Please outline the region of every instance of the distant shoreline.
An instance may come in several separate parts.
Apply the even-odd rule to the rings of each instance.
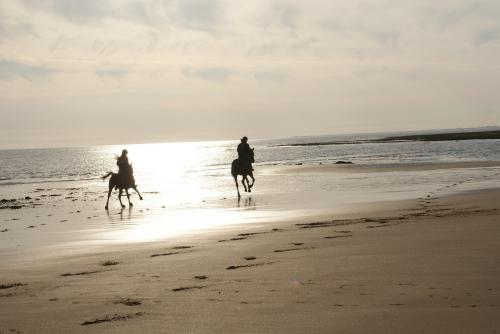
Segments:
[[[389,143],[400,142],[423,141],[448,141],[471,140],[477,140],[500,139],[500,130],[493,131],[462,132],[448,133],[426,134],[413,135],[393,136],[376,139],[342,141],[317,142],[301,143],[274,145],[276,146],[314,146],[337,145],[355,144],[374,143]]]

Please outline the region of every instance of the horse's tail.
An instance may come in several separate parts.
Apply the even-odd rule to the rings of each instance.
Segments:
[[[113,175],[113,172],[109,172],[109,173],[101,177],[102,179],[103,180],[104,180],[110,176]]]
[[[240,160],[237,159],[233,160],[233,161],[231,165],[231,173],[233,177],[237,175],[238,173],[239,165],[239,161]]]

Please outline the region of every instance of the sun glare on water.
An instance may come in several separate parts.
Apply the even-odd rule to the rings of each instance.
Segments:
[[[145,199],[137,204],[137,197],[132,196],[137,205],[130,210],[126,208],[118,215],[110,213],[110,218],[115,224],[108,237],[121,242],[158,240],[182,234],[234,224],[238,224],[248,221],[257,222],[263,219],[272,219],[273,212],[259,212],[255,210],[245,210],[254,205],[250,199],[239,204],[235,196],[234,182],[230,174],[229,162],[234,158],[235,152],[228,152],[228,146],[218,142],[204,143],[179,143],[127,145],[129,160],[133,165],[136,182]],[[117,147],[107,148],[107,155],[114,156],[125,147]],[[226,205],[213,205],[222,199],[227,199]],[[212,202],[209,206],[206,202]]]

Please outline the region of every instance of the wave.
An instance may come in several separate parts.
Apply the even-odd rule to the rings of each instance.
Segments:
[[[17,180],[9,181],[12,179],[7,179],[8,182],[1,182],[4,180],[0,180],[0,186],[22,185],[35,184],[53,183],[72,182],[87,181],[98,180],[101,178],[99,177],[94,177],[90,178],[80,178],[70,179],[44,180],[39,180],[35,181],[30,179]]]

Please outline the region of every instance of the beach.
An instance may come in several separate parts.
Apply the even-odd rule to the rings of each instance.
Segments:
[[[347,166],[289,166],[262,170],[260,177],[301,177],[302,190],[280,201],[274,196],[245,195],[237,210],[233,199],[221,200],[213,220],[228,215],[238,223],[215,224],[210,228],[181,229],[167,238],[112,242],[123,235],[138,233],[132,222],[139,217],[109,222],[109,217],[118,216],[117,209],[104,216],[96,203],[95,211],[80,213],[76,204],[70,216],[65,206],[11,210],[2,223],[2,241],[19,237],[33,246],[4,246],[0,272],[0,333],[332,333],[414,333],[431,332],[454,333],[496,333],[500,324],[499,282],[500,190],[498,186],[498,163],[489,163],[410,167],[403,172],[393,166],[369,171],[375,178],[407,172],[423,176],[444,171],[453,178],[441,178],[444,182],[420,188],[404,196],[371,195],[371,200],[349,201],[349,194],[339,206],[331,202],[335,189],[310,190],[306,185],[328,184],[345,174]],[[86,219],[91,224],[100,223],[100,235],[117,225],[132,225],[129,230],[121,226],[118,233],[108,235],[108,242],[90,243],[88,230],[81,226]],[[59,243],[57,247],[49,247],[34,240],[52,227]],[[211,220],[204,212],[185,217],[201,222]],[[150,220],[161,219],[160,209],[151,208]],[[143,202],[136,202],[135,212],[145,210]],[[351,171],[355,176],[367,173],[366,168],[362,171]],[[68,240],[55,232],[65,233],[73,236]],[[40,213],[38,222],[32,218],[33,212]],[[12,210],[19,220],[10,222]],[[272,210],[265,210],[269,203],[276,203]],[[270,214],[278,211],[288,212],[284,215]],[[265,205],[253,206],[252,200]]]

